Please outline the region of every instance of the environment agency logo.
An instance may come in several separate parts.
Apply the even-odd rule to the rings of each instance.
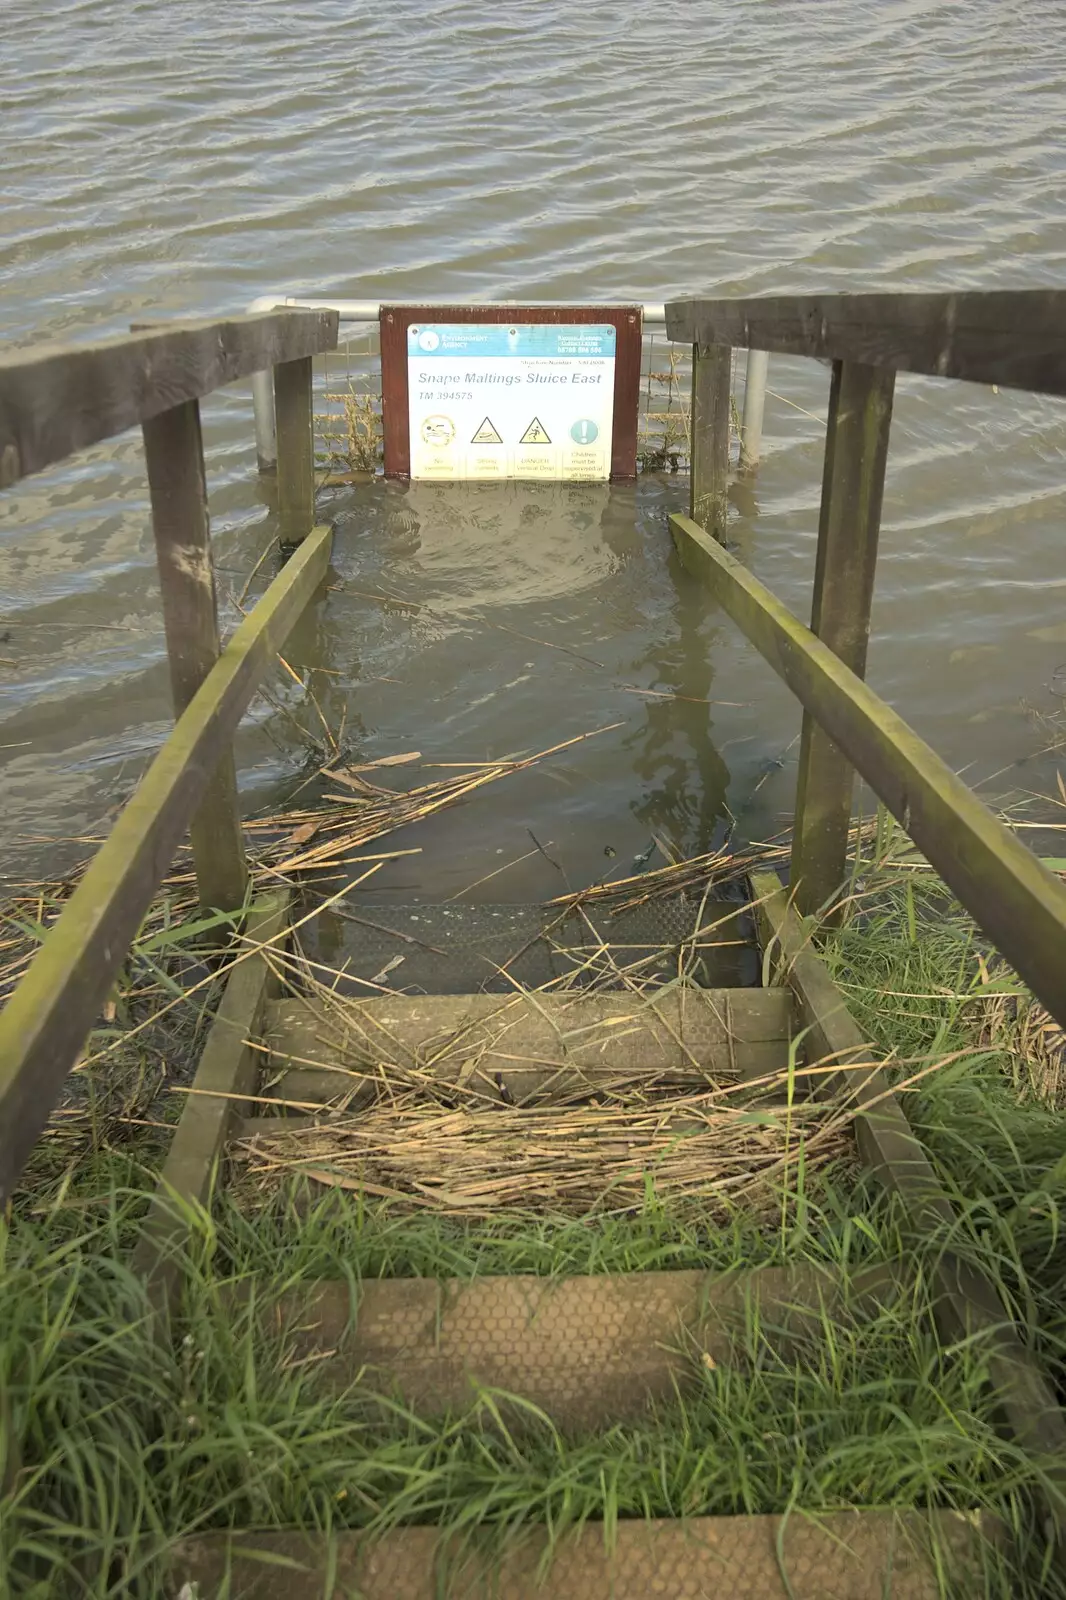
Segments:
[[[424,329],[418,336],[418,344],[421,350],[428,352],[436,351],[440,343],[440,336],[434,329]]]

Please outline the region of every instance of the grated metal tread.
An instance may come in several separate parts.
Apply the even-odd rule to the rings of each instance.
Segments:
[[[255,1297],[267,1326],[279,1337],[286,1363],[312,1363],[323,1382],[341,1389],[361,1378],[427,1416],[469,1406],[480,1384],[518,1396],[540,1407],[562,1429],[588,1431],[639,1420],[649,1406],[698,1389],[707,1366],[728,1365],[747,1326],[757,1327],[777,1350],[801,1337],[818,1339],[828,1320],[836,1327],[900,1298],[907,1280],[901,1263],[885,1262],[850,1275],[847,1281],[829,1267],[766,1267],[718,1275],[703,1271],[660,1271],[548,1279],[529,1276],[484,1277],[473,1281],[412,1279],[317,1282],[286,1292],[271,1302],[269,1286],[257,1283]]]
[[[355,1533],[339,1532],[331,1538],[293,1533],[210,1534],[178,1542],[171,1559],[173,1600],[184,1583],[202,1600],[230,1594],[245,1600],[941,1600],[944,1590],[937,1572],[938,1561],[964,1594],[984,1594],[983,1565],[1000,1530],[974,1513],[869,1510],[810,1514],[797,1509],[788,1516],[741,1516],[619,1522],[610,1552],[602,1525],[590,1524],[557,1541],[547,1573],[548,1534],[536,1529],[496,1558],[482,1551],[457,1549],[431,1528],[403,1528],[370,1543]]]
[[[533,989],[575,973],[595,959],[597,987],[625,988],[623,978],[609,974],[609,961],[597,951],[606,943],[620,967],[640,963],[641,976],[676,977],[678,944],[690,939],[694,979],[713,987],[752,986],[758,979],[759,963],[751,916],[738,904],[681,893],[652,899],[640,906],[613,914],[609,903],[589,905],[580,913],[549,904],[494,905],[438,904],[384,906],[342,902],[335,917],[315,918],[309,954],[344,972],[338,990],[363,996],[384,989],[415,994],[512,993],[516,986]],[[334,931],[326,942],[318,925],[324,921]],[[400,956],[403,961],[384,972]]]

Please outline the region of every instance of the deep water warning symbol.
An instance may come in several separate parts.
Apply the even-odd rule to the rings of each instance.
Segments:
[[[521,438],[520,443],[524,445],[532,444],[537,445],[551,444],[551,440],[546,430],[539,419],[535,417],[529,425],[526,431]]]
[[[486,417],[482,422],[473,436],[471,442],[475,444],[499,444],[503,442],[501,437],[490,419]]]

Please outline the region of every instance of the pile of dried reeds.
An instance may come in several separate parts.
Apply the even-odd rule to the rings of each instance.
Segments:
[[[1062,1109],[1066,1104],[1066,1032],[1041,1004],[1024,993],[996,992],[982,1002],[982,1015],[979,1025],[979,1044],[1008,1056],[1014,1089],[1021,1097],[1036,1099],[1053,1109]]]
[[[636,1096],[624,1105],[481,1109],[469,1106],[446,1108],[415,1095],[371,1108],[352,1119],[256,1135],[237,1146],[244,1188],[268,1192],[293,1176],[395,1202],[403,1209],[429,1209],[466,1217],[490,1217],[503,1209],[583,1216],[595,1212],[628,1210],[645,1204],[650,1190],[669,1205],[698,1198],[709,1219],[722,1219],[741,1200],[748,1215],[778,1215],[790,1168],[798,1173],[801,1148],[803,1181],[848,1150],[845,1127],[823,1107],[807,1102],[778,1107],[732,1104],[715,1091],[652,1104]]]

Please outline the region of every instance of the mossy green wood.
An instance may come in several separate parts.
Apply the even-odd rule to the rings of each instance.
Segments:
[[[194,399],[143,423],[143,430],[172,693],[176,717],[186,709],[218,659],[220,644],[199,406]],[[233,746],[229,744],[222,752],[190,828],[200,902],[205,909],[235,910],[245,902],[247,877]]]
[[[203,1049],[196,1075],[160,1175],[158,1186],[134,1255],[134,1268],[148,1280],[154,1305],[162,1312],[170,1308],[180,1279],[176,1257],[187,1237],[190,1208],[207,1205],[225,1144],[241,1113],[248,1109],[256,1090],[262,1057],[252,1042],[260,1031],[265,1004],[277,987],[266,955],[252,952],[233,968]],[[275,949],[285,928],[289,901],[287,890],[264,896],[250,908],[246,932],[250,947],[272,942]]]
[[[327,573],[333,530],[324,526],[314,529],[234,635],[160,751],[0,1017],[0,1202],[7,1198],[100,1011],[104,999],[222,754],[268,665]]]
[[[834,366],[829,402],[811,629],[860,679],[865,673],[880,519],[892,408],[894,373],[890,370],[839,361]],[[835,893],[844,879],[854,782],[854,768],[809,710],[804,710],[797,783],[791,881],[800,911],[813,914]]]
[[[313,394],[313,365],[310,358],[278,363],[274,370],[275,408],[276,421],[278,509],[281,539],[287,543],[297,543],[306,537],[314,523]]]
[[[690,456],[690,512],[693,519],[715,537],[720,537],[725,525],[729,455],[731,351],[727,346],[702,347],[696,344],[693,348]]]
[[[858,678],[745,568],[690,519],[675,515],[669,519],[679,554],[691,570],[705,579],[716,599],[850,760],[920,848],[987,935],[1061,1024],[1066,1025],[1066,888],[993,815],[914,731]]]
[[[1060,1562],[1066,1562],[1066,1419],[1036,1357],[1028,1350],[995,1285],[977,1266],[946,1246],[960,1236],[960,1220],[905,1112],[828,971],[811,946],[810,930],[792,908],[776,873],[752,874],[753,899],[761,945],[769,952],[779,981],[790,985],[798,1002],[808,1061],[840,1069],[818,1073],[808,1080],[815,1095],[850,1099],[859,1109],[855,1117],[856,1141],[862,1158],[885,1186],[899,1195],[917,1232],[940,1246],[935,1252],[938,1317],[945,1339],[952,1342],[977,1337],[987,1351],[989,1381],[996,1395],[1004,1431],[1023,1449],[1045,1462],[1046,1486],[1042,1510]]]

